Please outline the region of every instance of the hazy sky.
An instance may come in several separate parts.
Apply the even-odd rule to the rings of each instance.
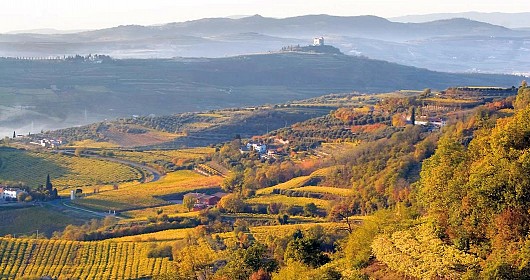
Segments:
[[[220,17],[236,15],[251,15],[258,14],[270,17],[285,17],[309,14],[328,14],[345,16],[352,15],[375,15],[386,17],[414,14],[421,14],[443,12],[462,12],[469,11],[492,12],[530,12],[530,1],[526,0],[419,0],[83,0],[0,0],[0,32],[19,30],[47,28],[64,29],[94,29],[127,24],[136,24],[147,25],[189,20],[207,17]]]

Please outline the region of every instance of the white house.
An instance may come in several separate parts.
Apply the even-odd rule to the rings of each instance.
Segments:
[[[17,199],[18,195],[21,193],[26,193],[25,191],[18,189],[14,188],[16,189],[4,189],[3,191],[2,198],[5,199]]]
[[[263,154],[267,153],[267,146],[266,144],[258,143],[254,143],[248,142],[250,143],[247,143],[246,147],[248,150],[252,149],[256,150],[259,154]]]

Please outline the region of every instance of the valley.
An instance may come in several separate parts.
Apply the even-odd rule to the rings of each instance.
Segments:
[[[0,280],[124,279],[137,280],[259,280],[530,279],[530,88],[526,80],[530,73],[530,37],[528,4],[510,1],[477,4],[446,1],[437,5],[416,1],[252,1],[111,1],[46,1],[20,0],[4,6],[0,14],[0,66]],[[370,14],[377,10],[387,18]]]
[[[521,76],[443,73],[360,57],[326,53],[280,52],[268,54],[249,55],[212,59],[205,58],[185,59],[155,59],[141,60],[135,59],[117,60],[106,58],[99,63],[83,58],[68,60],[34,60],[0,59],[0,93],[3,109],[0,113],[0,125],[4,136],[11,136],[14,131],[23,135],[119,118],[130,118],[134,116],[162,116],[176,113],[204,111],[238,107],[251,107],[264,104],[274,104],[313,97],[328,93],[346,93],[354,91],[367,93],[392,91],[402,89],[416,89],[431,88],[440,90],[452,86],[495,85],[509,87],[520,84]],[[172,136],[159,133],[151,136],[162,140]]]
[[[13,209],[0,205],[4,220],[17,221],[16,227],[1,226],[3,258],[0,262],[0,274],[7,279],[48,275],[60,278],[107,279],[177,277],[181,275],[250,275],[252,270],[229,269],[239,253],[267,246],[274,251],[260,253],[260,259],[279,263],[298,258],[288,252],[297,238],[320,244],[320,249],[313,252],[320,260],[303,264],[299,273],[314,275],[354,274],[372,276],[382,273],[420,277],[441,273],[463,274],[450,268],[424,264],[425,274],[402,269],[394,264],[393,254],[409,254],[399,248],[377,247],[383,242],[410,242],[399,234],[419,228],[426,238],[434,238],[414,196],[423,190],[416,184],[428,179],[423,162],[434,157],[446,134],[461,128],[461,142],[474,141],[471,135],[494,125],[495,120],[519,115],[527,89],[521,87],[516,99],[513,95],[518,89],[477,87],[473,88],[449,88],[442,91],[422,90],[407,90],[371,95],[353,93],[328,95],[281,104],[157,117],[135,117],[4,140],[0,156],[0,181],[7,185],[28,189],[30,195],[49,173],[61,199],[38,202],[17,202],[23,208]],[[135,146],[121,139],[146,134],[165,133],[167,142],[148,137]],[[197,201],[187,204],[187,195],[196,194],[221,197],[213,206]],[[65,140],[59,147],[48,148],[29,143],[40,137]],[[470,252],[462,252],[458,260],[447,260],[471,269],[477,263],[469,259]],[[267,153],[244,151],[245,143],[266,143]],[[156,180],[144,180],[140,165],[163,175]],[[268,271],[275,277],[284,277],[292,265],[283,263],[279,269]],[[376,259],[354,246],[368,246],[372,241]],[[189,258],[201,251],[201,271]],[[43,250],[63,252],[54,259],[43,254]],[[442,245],[447,250],[458,250],[452,245],[433,243],[432,251]],[[117,263],[109,270],[102,270],[110,258]],[[419,262],[432,248],[424,248],[418,257]],[[94,252],[89,259],[82,257],[84,251]],[[337,240],[344,240],[345,248],[336,247]],[[194,141],[210,137],[213,142]],[[389,237],[383,233],[387,230],[395,234]],[[69,200],[72,190],[76,199]],[[33,166],[40,166],[38,175]],[[216,264],[225,259],[226,265]],[[137,170],[130,162],[138,163]]]

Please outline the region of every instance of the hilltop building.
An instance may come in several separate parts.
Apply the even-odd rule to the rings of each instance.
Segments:
[[[314,38],[313,41],[313,46],[323,46],[324,44],[324,38],[322,37],[316,37],[318,38]]]

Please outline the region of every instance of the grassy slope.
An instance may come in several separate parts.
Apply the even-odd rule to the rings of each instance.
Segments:
[[[119,211],[136,208],[148,208],[168,203],[159,197],[169,195],[181,194],[202,189],[208,189],[220,185],[222,178],[218,176],[206,177],[190,171],[178,171],[169,173],[160,181],[143,184],[133,185],[127,185],[116,190],[111,190],[91,195],[79,200],[75,201],[77,204],[91,208],[101,210],[113,209]]]
[[[52,123],[56,126],[70,126],[85,122],[85,110],[90,121],[135,115],[165,115],[178,112],[207,110],[220,108],[270,104],[311,97],[331,92],[350,92],[354,90],[369,92],[387,91],[408,88],[444,88],[457,85],[493,84],[511,86],[520,82],[520,77],[493,75],[455,74],[442,73],[357,57],[337,55],[295,54],[266,54],[214,59],[164,60],[123,60],[100,64],[50,61],[0,60],[0,98],[5,106],[12,108],[16,105],[21,105],[29,111],[21,116],[10,114],[1,117],[5,119],[0,125],[8,127],[17,123],[29,127],[33,121],[37,129],[44,126],[42,122]]]
[[[70,215],[45,208],[36,206],[33,207],[13,209],[1,207],[0,210],[0,235],[2,236],[8,234],[17,236],[24,235],[34,235],[38,230],[41,235],[51,236],[54,231],[58,231],[70,224],[81,224],[85,221],[83,219],[75,218],[71,215]]]
[[[119,182],[135,180],[141,178],[140,172],[126,165],[89,158],[83,158],[54,154],[46,152],[35,152],[11,149],[0,148],[0,158],[1,162],[0,171],[0,180],[17,181],[25,182],[32,188],[45,183],[47,174],[49,174],[55,187],[62,189],[68,186],[73,186],[92,185],[104,183]]]

